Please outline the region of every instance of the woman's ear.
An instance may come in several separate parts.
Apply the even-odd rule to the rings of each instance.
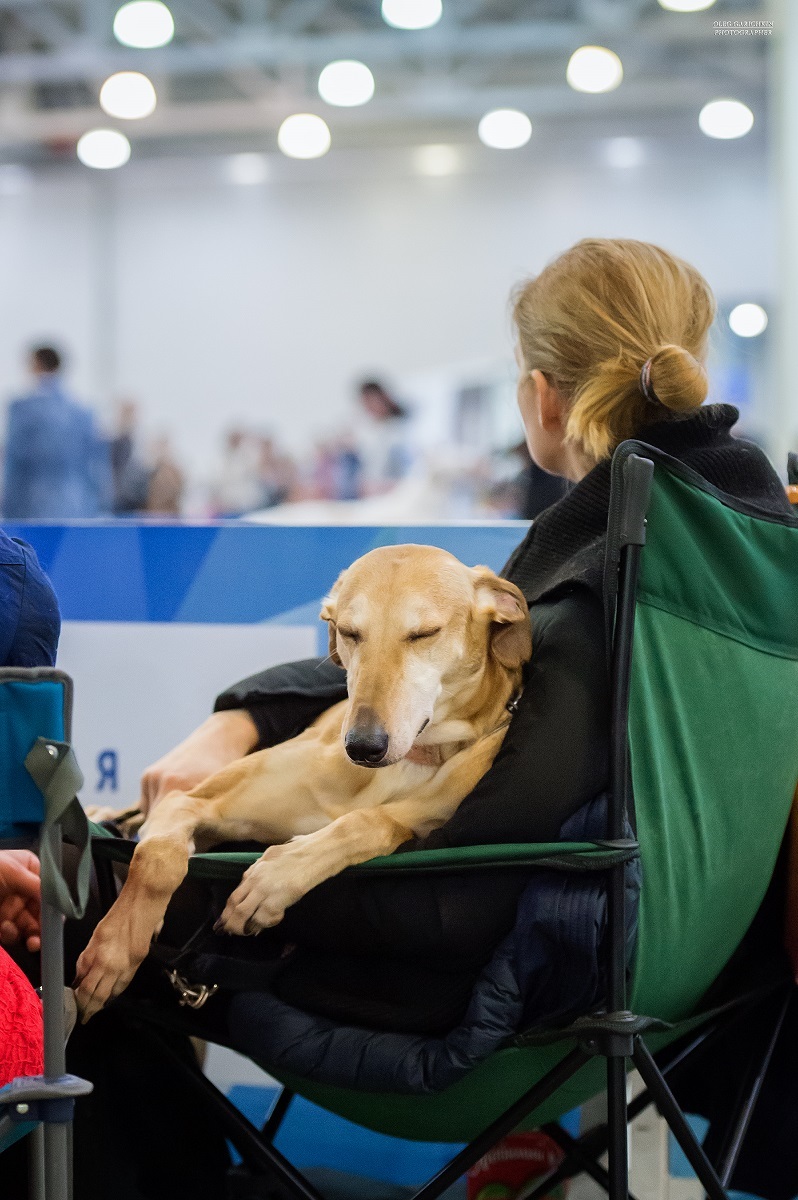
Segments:
[[[538,399],[540,424],[544,431],[560,435],[564,434],[566,421],[566,411],[563,399],[557,387],[540,370],[536,369],[530,372],[530,377],[535,387]]]
[[[490,651],[500,664],[509,668],[517,668],[530,659],[532,651],[532,640],[528,606],[522,592],[515,584],[498,576],[486,566],[473,567],[475,587],[475,610],[491,622]]]
[[[336,619],[337,605],[336,598],[339,591],[344,572],[342,572],[328,594],[324,599],[320,613],[320,618],[328,623],[329,645],[329,657],[337,666],[344,666],[337,651],[337,628]]]

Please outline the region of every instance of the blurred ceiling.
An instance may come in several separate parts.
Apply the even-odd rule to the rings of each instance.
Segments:
[[[537,125],[597,120],[611,125],[694,118],[707,99],[729,95],[760,107],[764,102],[770,37],[715,37],[713,22],[726,19],[763,19],[771,16],[767,0],[721,0],[701,14],[665,12],[655,0],[444,0],[444,16],[435,28],[414,32],[391,29],[381,20],[379,0],[168,0],[177,27],[172,44],[157,50],[129,50],[116,43],[111,29],[116,5],[105,0],[0,0],[0,155],[5,159],[43,159],[63,155],[83,132],[98,125],[122,127],[141,154],[179,153],[191,147],[273,149],[278,124],[293,111],[316,111],[330,123],[336,146],[412,145],[432,141],[474,142],[477,120],[491,107],[523,109]],[[158,106],[153,115],[139,122],[112,121],[102,113],[97,99],[101,83],[114,71],[143,70],[157,87]],[[373,70],[377,86],[373,101],[357,109],[330,108],[319,99],[316,84],[322,66],[339,58],[361,59]],[[625,81],[616,91],[600,95],[580,95],[565,83],[569,55],[582,44],[601,44],[621,55]]]

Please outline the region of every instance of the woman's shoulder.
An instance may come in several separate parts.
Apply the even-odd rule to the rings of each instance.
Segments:
[[[50,582],[41,567],[34,551],[28,544],[0,532],[0,665],[25,667],[50,666],[55,662],[61,621],[57,598]]]
[[[26,556],[27,552],[33,553],[32,549],[26,543],[11,537],[0,529],[0,566],[16,566],[24,568],[27,560]]]
[[[592,589],[579,583],[563,586],[530,606],[530,618],[533,636],[533,654],[545,648],[566,649],[577,654],[581,652],[604,652],[604,610],[601,600]]]

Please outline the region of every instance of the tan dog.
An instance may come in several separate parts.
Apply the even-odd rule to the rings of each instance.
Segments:
[[[270,844],[230,897],[218,924],[231,934],[255,933],[280,922],[286,909],[322,881],[350,866],[390,852],[415,835],[423,836],[446,822],[493,762],[510,720],[508,708],[521,691],[522,666],[532,655],[528,608],[520,590],[485,567],[468,568],[442,549],[409,545],[373,550],[342,573],[320,612],[329,623],[330,656],[346,668],[349,699],[331,707],[300,736],[232,763],[189,792],[173,792],[164,797],[143,826],[126,881],[114,905],[98,925],[77,966],[78,1000],[84,1022],[127,986],[161,926],[169,900],[186,875],[190,853],[225,840],[251,839]]]

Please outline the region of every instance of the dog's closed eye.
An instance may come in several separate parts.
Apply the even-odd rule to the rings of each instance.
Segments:
[[[430,629],[414,631],[407,635],[406,640],[410,642],[418,641],[423,639],[430,638],[441,632],[442,627],[438,627]]]
[[[337,629],[338,636],[342,637],[345,639],[352,641],[356,644],[360,643],[363,640],[362,635],[359,631],[343,629],[339,626]]]

